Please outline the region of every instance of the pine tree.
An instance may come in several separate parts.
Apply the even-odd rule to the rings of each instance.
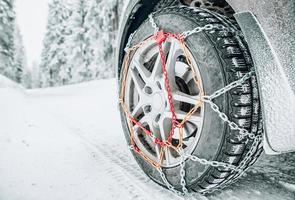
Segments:
[[[29,77],[31,80],[31,87],[34,88],[38,88],[42,86],[41,83],[41,73],[38,62],[34,61],[32,65],[32,67],[30,71],[30,77]]]
[[[69,20],[69,27],[71,31],[71,35],[69,36],[67,41],[69,50],[70,50],[69,55],[69,60],[72,60],[69,64],[71,68],[72,74],[72,82],[79,82],[92,79],[92,75],[90,67],[93,57],[90,47],[91,41],[91,37],[89,37],[89,27],[85,26],[88,9],[88,5],[86,0],[76,0],[73,6],[73,12]]]
[[[25,88],[29,89],[32,88],[32,76],[31,72],[32,74],[31,70],[30,70],[27,68],[23,71],[22,76],[22,84]]]
[[[14,59],[15,77],[15,81],[19,83],[21,83],[23,78],[23,74],[27,67],[27,63],[25,51],[23,44],[22,36],[19,29],[18,25],[16,23],[14,31]]]
[[[51,86],[60,85],[68,83],[71,79],[71,73],[68,67],[67,62],[67,54],[68,48],[66,45],[66,37],[69,33],[68,28],[68,20],[71,14],[71,11],[68,4],[64,1],[60,0],[52,0],[49,4],[49,14],[48,18],[47,29],[43,43],[44,45],[41,57],[41,62],[40,67],[42,71],[42,78],[41,76],[43,86]]]
[[[109,78],[114,76],[115,70],[115,61],[114,63],[116,44],[116,37],[118,29],[119,20],[118,9],[118,0],[113,0],[108,3],[105,2],[107,1],[102,1],[104,9],[107,14],[103,21],[104,23],[104,32],[105,36],[102,38],[105,38],[105,46],[104,53],[106,58],[105,62],[107,63],[106,68],[104,72],[101,77],[102,78]],[[103,16],[100,17],[103,18]]]
[[[88,33],[91,40],[90,48],[93,55],[93,58],[90,67],[94,78],[108,78],[114,76],[114,59],[115,37],[117,32],[118,26],[118,0],[107,1],[95,0],[90,4],[89,11],[87,14],[85,23],[88,28]]]
[[[14,32],[14,28],[15,14],[13,8],[13,0],[1,0],[0,3],[0,73],[14,80],[16,80],[16,72],[13,61],[14,47],[14,36],[13,38]]]
[[[102,55],[103,48],[102,43],[102,36],[101,38],[102,32],[102,25],[103,27],[102,21],[100,17],[101,7],[101,0],[93,0],[90,5],[89,5],[87,14],[85,18],[85,26],[86,26],[88,30],[87,34],[88,38],[92,38],[91,39],[89,46],[92,57],[89,67],[90,70],[92,75],[92,78],[97,78],[100,70],[100,66],[104,65],[104,59]]]
[[[70,5],[63,0],[52,0],[49,6],[49,14],[46,34],[44,40],[44,44],[41,62],[41,81],[43,86],[52,86],[80,82],[88,80],[113,77],[114,75],[114,66],[115,38],[118,28],[118,15],[119,11],[122,7],[117,4],[123,0],[108,0],[110,1],[94,0],[90,1],[84,0],[72,0]]]

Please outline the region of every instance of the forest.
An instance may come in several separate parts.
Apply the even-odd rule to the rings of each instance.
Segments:
[[[122,0],[111,0],[107,1],[97,0],[50,0],[48,4],[48,14],[46,30],[43,40],[43,48],[41,56],[38,62],[29,67],[26,58],[26,54],[22,39],[22,35],[18,25],[17,18],[15,11],[15,0],[0,0],[0,73],[16,82],[21,83],[24,87],[29,88],[50,87],[76,83],[92,80],[109,78],[114,76],[114,69],[113,58],[115,50],[116,40],[116,33],[118,29],[120,8],[122,10]]]

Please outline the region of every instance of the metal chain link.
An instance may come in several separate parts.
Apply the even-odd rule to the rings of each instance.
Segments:
[[[134,36],[136,32],[135,30],[134,32],[130,34],[125,48],[124,49],[125,52],[127,52],[131,45],[131,41],[132,41]]]
[[[217,161],[209,161],[205,159],[203,159],[193,155],[184,155],[188,158],[193,161],[198,162],[204,165],[208,165],[214,167],[222,167],[226,169],[234,170],[234,171],[236,170],[236,166],[231,164]]]
[[[246,137],[254,141],[251,146],[244,159],[240,162],[238,166],[227,163],[216,161],[209,161],[205,159],[197,157],[198,156],[188,154],[184,154],[179,150],[177,150],[181,158],[180,167],[180,184],[182,188],[182,193],[174,188],[168,181],[165,174],[161,168],[157,169],[160,175],[162,180],[168,189],[174,193],[182,196],[188,194],[188,190],[186,186],[185,174],[186,176],[185,167],[185,162],[187,158],[193,161],[198,162],[204,165],[208,165],[214,167],[221,167],[232,170],[238,172],[234,177],[238,177],[243,174],[243,173],[247,167],[247,165],[257,150],[262,138],[262,133],[258,131],[257,135],[248,131],[244,128],[239,127],[239,125],[234,122],[229,120],[229,117],[225,113],[220,111],[220,109],[217,104],[214,103],[213,100],[238,86],[242,85],[243,83],[254,75],[254,71],[250,71],[250,72],[246,74],[240,79],[231,83],[220,89],[215,92],[209,96],[204,96],[200,99],[210,105],[213,111],[217,113],[219,117],[226,123],[227,123],[232,130],[238,130],[240,134],[238,139],[242,139]],[[193,34],[198,33],[205,30],[212,30],[215,28],[227,30],[223,25],[213,26],[212,24],[208,24],[202,27],[197,27],[192,30],[181,33],[181,35],[184,39]],[[159,28],[155,22],[152,14],[149,15],[149,20],[155,30],[155,35],[159,30]],[[134,35],[135,34],[131,34],[128,41],[126,48],[130,48],[130,43]],[[229,184],[228,181],[224,186]],[[223,184],[219,185],[222,186]]]
[[[252,155],[254,155],[258,149],[262,139],[262,130],[259,130],[251,146],[249,151],[246,155],[244,159],[240,162],[239,166],[236,167],[235,171],[237,171],[237,174],[229,181],[221,184],[216,188],[209,190],[201,192],[201,194],[205,194],[212,193],[220,189],[222,189],[236,182],[240,176],[242,176],[247,168],[250,166],[246,164],[252,159]]]
[[[246,80],[250,78],[254,75],[254,71],[249,71],[251,72],[246,73],[243,77],[237,80],[232,82],[228,85],[227,85],[224,87],[216,91],[212,94],[209,96],[204,96],[203,98],[207,100],[211,100],[218,97],[223,94],[229,91],[238,86],[242,85]]]
[[[188,191],[186,187],[185,175],[186,173],[184,166],[185,168],[185,156],[183,154],[182,155],[178,149],[178,151],[179,155],[181,156],[180,171],[180,175],[181,179],[180,183],[182,187],[182,190],[184,195],[188,193]]]
[[[160,167],[158,170],[158,171],[162,179],[162,180],[165,184],[168,189],[172,192],[178,195],[183,196],[186,194],[182,193],[174,188],[168,181],[165,174],[164,173]]]
[[[183,32],[182,34],[181,32],[181,35],[184,39],[193,34],[201,32],[205,30],[207,31],[212,30],[215,28],[212,24],[208,24],[202,27],[197,27],[192,30]]]
[[[207,24],[207,25],[201,27],[197,27],[192,30],[188,31],[186,31],[180,34],[180,36],[184,39],[193,34],[201,32],[205,30],[207,31],[212,30],[217,27],[211,24]],[[159,30],[159,28],[155,22],[153,15],[153,13],[149,15],[149,21],[154,29],[154,33],[156,34]]]
[[[245,157],[246,158],[242,160],[239,165],[236,169],[237,172],[238,170],[238,173],[242,174],[244,172],[246,164],[250,161],[252,155],[257,151],[258,147],[258,146],[260,143],[262,139],[262,134],[258,134],[254,139],[252,145],[250,149],[247,153]]]
[[[149,21],[154,29],[154,34],[155,34],[159,31],[159,27],[157,25],[154,20],[153,13],[149,15]]]
[[[220,111],[220,109],[217,104],[216,104],[211,100],[204,99],[204,102],[208,103],[211,107],[213,111],[217,113],[220,118],[221,119],[226,123],[227,123],[232,130],[238,130],[240,134],[238,137],[239,140],[241,140],[246,137],[250,137],[248,138],[253,139],[255,138],[255,134],[251,133],[244,128],[239,127],[239,125],[234,122],[229,120],[228,116],[223,112]]]

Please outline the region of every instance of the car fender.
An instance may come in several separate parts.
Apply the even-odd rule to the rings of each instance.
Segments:
[[[265,131],[263,141],[264,148],[267,154],[274,154],[295,151],[295,94],[294,79],[290,78],[290,73],[295,74],[294,64],[294,60],[284,57],[287,55],[281,56],[277,46],[274,40],[280,38],[280,34],[273,40],[270,39],[254,13],[250,11],[239,11],[234,15],[244,35],[249,47],[254,64],[257,76],[259,87],[259,92],[261,101],[263,122]],[[289,43],[286,47],[289,50],[284,53],[291,56],[295,53],[293,48],[288,48]],[[290,34],[289,42],[294,42],[294,38]],[[282,24],[288,23],[288,19],[283,19]],[[282,40],[280,45],[284,45],[288,41]],[[238,2],[235,2],[237,7]]]

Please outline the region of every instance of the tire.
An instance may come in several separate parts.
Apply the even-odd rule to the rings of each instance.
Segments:
[[[222,29],[216,29],[213,31],[204,31],[190,36],[186,39],[186,43],[192,55],[197,63],[203,82],[205,94],[210,94],[234,81],[239,79],[253,67],[249,51],[245,42],[241,35],[237,36],[230,31]],[[238,166],[245,157],[252,145],[253,141],[248,139],[238,140],[239,132],[230,129],[228,125],[219,118],[218,114],[213,111],[209,105],[204,104],[205,116],[199,141],[192,154],[201,158],[229,163],[233,165]],[[224,113],[228,116],[230,120],[235,122],[241,127],[255,134],[262,130],[259,98],[256,78],[253,76],[243,84],[218,97],[214,101]],[[203,26],[207,24],[220,25],[238,31],[238,27],[224,17],[213,12],[197,8],[182,7],[176,6],[162,9],[154,14],[155,21],[161,29],[173,33],[181,33],[185,31],[191,30],[198,26]],[[234,171],[226,170],[221,167],[215,167],[199,164],[201,163],[186,160],[185,166],[186,174],[185,178],[186,182],[186,186],[189,192],[197,192],[204,193],[211,192],[228,185],[241,175]],[[142,170],[154,181],[162,186],[166,187],[157,170],[135,153],[131,151]],[[154,30],[147,19],[137,30],[130,44],[136,44],[153,35]],[[181,191],[180,178],[180,165],[170,167],[164,167],[163,170],[168,180],[177,190]],[[244,170],[254,163],[262,152],[261,143],[254,152],[250,154],[250,158],[245,165]],[[123,110],[121,108],[121,116],[124,133],[128,144],[130,144],[130,132],[128,128]],[[121,89],[122,78],[122,71],[119,85]]]

